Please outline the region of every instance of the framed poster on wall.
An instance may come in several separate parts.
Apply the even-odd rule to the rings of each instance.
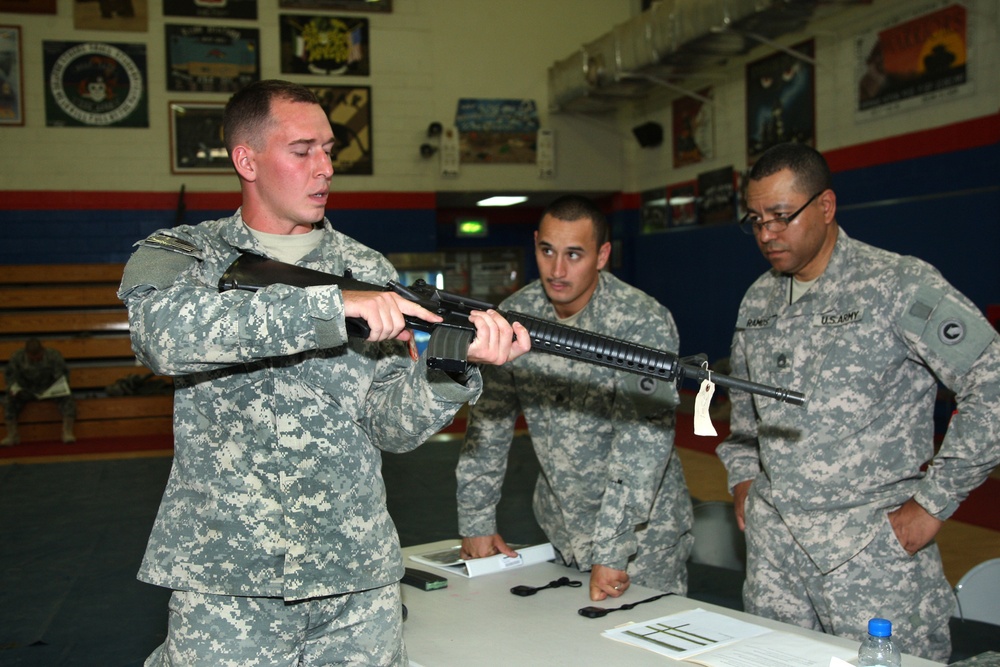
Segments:
[[[73,25],[75,30],[110,30],[143,32],[147,31],[149,13],[148,8],[148,0],[76,0],[73,4]]]
[[[0,12],[39,14],[57,14],[57,0],[0,0]]]
[[[328,76],[368,76],[370,72],[368,19],[359,17],[288,15],[279,16],[280,33],[281,72],[289,74],[306,74]]]
[[[23,72],[21,40],[21,30],[19,26],[10,26],[0,25],[0,125],[24,125],[23,100]]]
[[[907,20],[898,20],[857,36],[855,40],[855,66],[857,89],[856,120],[865,120],[919,108],[928,103],[969,95],[974,92],[968,62],[974,53],[970,43],[971,29],[967,8],[961,4],[951,3],[933,10],[913,16]],[[922,11],[917,5],[910,10],[915,13]]]
[[[815,147],[815,103],[814,42],[810,40],[791,47],[791,51],[797,52],[801,57],[782,51],[748,64],[746,70],[746,82],[747,146],[748,162],[752,164],[757,157],[773,145],[793,141]]]
[[[223,139],[223,121],[224,103],[200,102],[169,102],[169,115],[171,150],[171,172],[175,174],[207,174],[234,173]]]
[[[260,80],[259,45],[259,33],[258,29],[197,25],[174,25],[166,24],[165,31],[167,58],[167,90],[194,92],[234,92],[248,84]]]
[[[714,155],[714,118],[712,101],[713,89],[709,87],[696,92],[699,97],[685,96],[675,99],[672,103],[672,128],[673,166],[677,168],[711,159]]]
[[[307,86],[318,98],[326,111],[335,137],[335,144],[331,153],[334,169],[334,175],[373,175],[371,88],[366,86]]]
[[[96,42],[43,41],[43,58],[47,84],[45,92],[46,125],[50,127],[148,127],[149,123],[145,44],[117,44]]]
[[[283,9],[315,10],[324,11],[335,11],[339,10],[359,12],[381,12],[388,13],[392,11],[392,0],[279,0],[279,7]]]
[[[242,19],[253,20],[257,19],[257,0],[163,0],[163,16],[174,16],[221,19]]]
[[[694,225],[698,223],[697,181],[688,181],[667,186],[667,207],[669,227],[681,227]]]

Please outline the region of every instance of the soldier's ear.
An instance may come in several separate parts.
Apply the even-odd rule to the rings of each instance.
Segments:
[[[249,181],[255,181],[256,175],[253,150],[247,146],[243,145],[237,145],[232,152],[232,161],[237,172],[242,179]]]
[[[608,264],[612,250],[612,244],[609,242],[604,242],[598,250],[598,259],[597,266],[598,270],[603,270]]]

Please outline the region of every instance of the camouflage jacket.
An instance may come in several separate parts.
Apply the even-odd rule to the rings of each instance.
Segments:
[[[459,533],[465,537],[497,533],[495,515],[516,419],[523,410],[541,469],[534,495],[535,515],[549,539],[569,563],[574,560],[584,570],[596,563],[624,570],[629,557],[636,552],[636,527],[649,522],[648,530],[660,533],[655,542],[671,546],[691,527],[691,505],[679,459],[673,454],[674,410],[678,401],[676,386],[613,369],[533,351],[502,367],[483,369],[484,393],[472,410],[465,443],[458,467]],[[596,291],[577,322],[579,328],[676,353],[680,340],[671,313],[651,297],[602,271]],[[501,308],[555,321],[557,317],[540,282],[534,282],[504,301]]]
[[[879,249],[852,239],[841,229],[827,269],[800,300],[789,305],[790,277],[771,270],[758,279],[746,293],[739,312],[731,356],[733,375],[805,392],[806,402],[803,408],[739,392],[732,393],[731,435],[716,450],[728,471],[730,486],[754,478],[754,491],[776,508],[793,535],[823,572],[831,570],[867,546],[888,512],[912,497],[931,514],[945,520],[1000,460],[1000,343],[995,331],[975,307],[925,262]],[[938,379],[957,394],[958,408],[939,452],[935,456],[933,415]]]
[[[127,303],[133,346],[139,359],[156,373],[174,376],[174,463],[138,577],[144,581],[177,589],[243,596],[275,596],[298,599],[369,589],[397,581],[403,573],[397,534],[386,508],[379,450],[399,452],[414,448],[447,423],[463,403],[476,397],[482,381],[477,370],[470,371],[466,387],[410,358],[403,343],[372,344],[347,337],[339,288],[327,286],[303,288],[274,285],[256,292],[217,290],[219,278],[242,249],[265,254],[237,214],[229,218],[165,230],[141,242],[127,265],[119,296]],[[337,275],[350,268],[357,279],[382,285],[396,274],[384,256],[333,230],[324,219],[325,241],[298,264]],[[156,241],[166,236],[191,243],[191,250],[171,251]]]
[[[29,362],[25,349],[20,349],[13,352],[5,369],[5,381],[8,388],[16,384],[23,391],[37,395],[49,388],[62,376],[70,377],[67,365],[61,353],[53,348],[43,348],[43,357],[38,363]]]

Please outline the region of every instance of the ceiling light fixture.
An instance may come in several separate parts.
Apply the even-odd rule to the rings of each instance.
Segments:
[[[525,196],[494,196],[478,201],[476,206],[509,206],[525,202],[528,198]]]

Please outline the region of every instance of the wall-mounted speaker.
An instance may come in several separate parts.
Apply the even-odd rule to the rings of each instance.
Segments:
[[[663,140],[663,128],[661,124],[651,121],[634,127],[632,131],[641,147],[645,148],[661,146]]]

